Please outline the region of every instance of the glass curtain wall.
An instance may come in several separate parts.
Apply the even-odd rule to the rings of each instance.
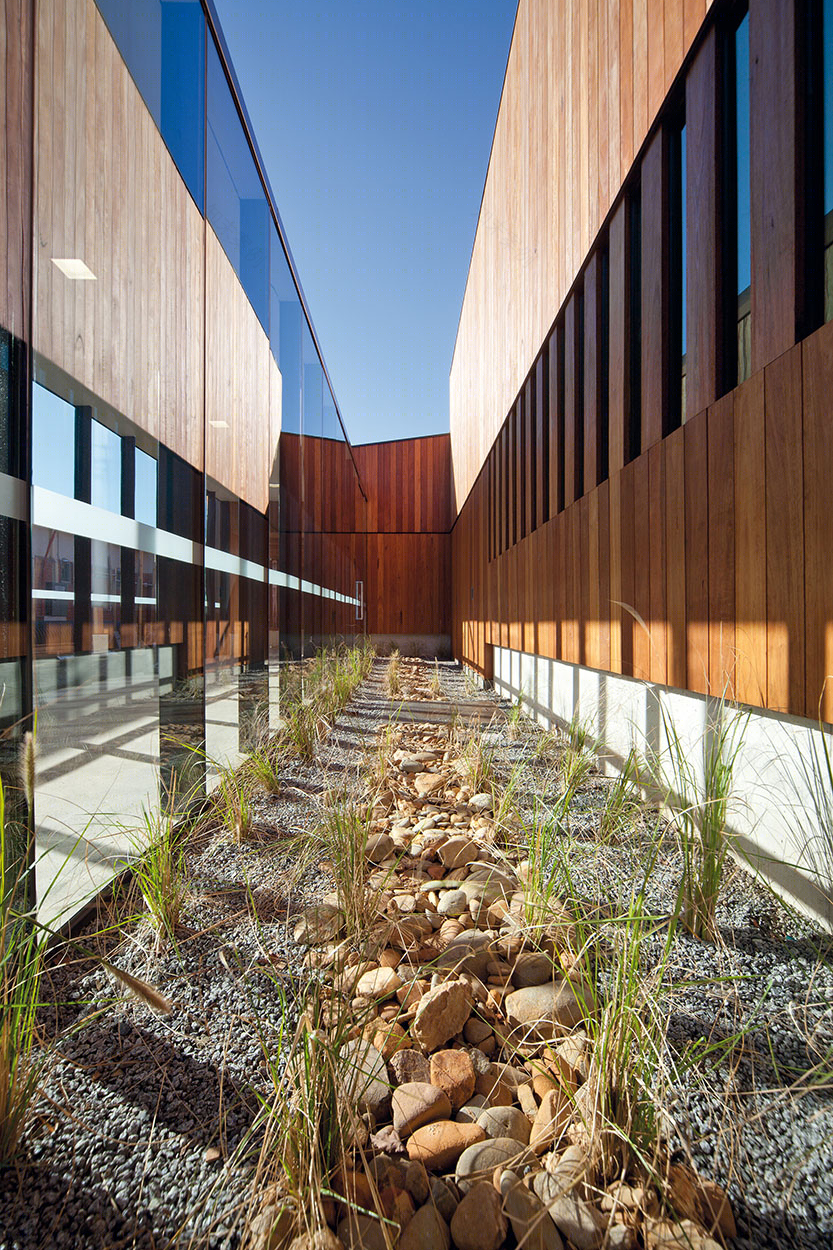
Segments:
[[[189,328],[171,319],[165,346],[171,362],[154,358],[155,314],[143,297],[116,303],[121,271],[135,259],[119,251],[118,215],[146,208],[139,180],[126,201],[110,182],[91,185],[92,157],[65,165],[63,185],[47,176],[36,189],[36,265],[52,278],[51,256],[70,257],[58,235],[65,203],[95,202],[96,217],[113,223],[113,245],[78,278],[76,260],[65,261],[65,285],[35,279],[39,300],[51,299],[62,333],[55,350],[36,353],[31,404],[31,478],[25,434],[26,362],[12,336],[0,332],[0,726],[0,767],[12,781],[24,716],[37,708],[39,757],[36,808],[39,901],[49,919],[68,916],[105,882],[129,853],[144,810],[155,811],[161,797],[199,795],[217,767],[234,764],[277,714],[281,660],[304,658],[316,645],[357,633],[356,585],[362,574],[365,523],[357,474],[287,251],[220,49],[200,0],[98,0],[98,8],[129,73],[113,94],[115,120],[125,115],[125,89],[137,89],[188,192],[184,220],[193,223],[195,204],[214,231],[239,280],[280,373],[282,408],[279,438],[269,395],[253,420],[270,422],[277,440],[260,465],[247,468],[251,500],[205,474],[208,384],[194,369],[153,409],[163,375],[175,375]],[[206,324],[203,235],[172,222],[194,271],[194,304],[183,303],[192,326]],[[160,292],[171,282],[154,239],[143,239],[148,269],[161,269]],[[64,112],[38,116],[38,132],[59,143]],[[94,47],[83,50],[93,24],[78,33],[76,53],[95,58],[108,41],[97,31]],[[96,314],[94,334],[88,328],[99,290],[114,318]],[[229,410],[228,421],[244,427],[253,414]],[[113,382],[122,367],[133,369],[128,387]],[[96,246],[80,236],[72,247]],[[251,333],[242,350],[256,350]],[[67,94],[59,81],[53,99]]]

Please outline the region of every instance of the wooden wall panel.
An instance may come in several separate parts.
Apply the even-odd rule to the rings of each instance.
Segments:
[[[708,409],[708,472],[709,594],[708,598],[709,644],[709,689],[713,695],[731,694],[735,662],[735,486],[733,478],[735,439],[735,417],[734,394],[729,393]],[[739,482],[739,490],[744,491],[744,484]]]
[[[804,544],[804,499],[801,346],[797,345],[764,370],[766,519],[766,626],[767,672],[766,706],[777,711],[791,711],[802,707],[805,687]]]
[[[686,617],[687,654],[686,659],[686,685],[689,690],[702,693],[708,692],[709,662],[709,566],[708,467],[708,412],[704,411],[690,420],[684,428],[685,482]]]
[[[718,39],[713,28],[699,49],[686,77],[686,120],[687,254],[685,258],[687,281],[686,415],[693,415],[709,406],[716,399],[721,373],[719,319],[721,262],[718,204],[718,150],[717,69]]]
[[[390,442],[360,445],[353,448],[353,455],[368,498],[368,530],[380,532],[448,532],[451,524],[451,481],[450,442],[448,434]]]
[[[567,6],[547,0],[520,0],[451,369],[451,421],[456,508],[461,509],[487,453],[599,231],[707,12],[701,0],[579,0]],[[511,223],[511,228],[493,229],[495,223]]]
[[[263,513],[268,505],[268,484],[273,455],[269,444],[271,427],[269,405],[271,365],[272,359],[268,340],[241,285],[211,226],[206,227],[206,321],[205,468],[208,475]],[[321,511],[322,491],[307,493],[313,530],[323,529]],[[312,463],[321,440],[307,439],[305,449]]]
[[[756,705],[764,705],[767,691],[767,650],[766,645],[767,583],[766,465],[764,396],[763,373],[754,375],[735,391],[734,500],[735,532],[736,627],[735,635],[736,655],[734,690],[738,700]]]
[[[686,544],[685,521],[685,431],[682,427],[668,436],[663,445],[665,456],[665,554],[667,627],[666,636],[667,658],[667,682],[672,687],[685,688],[687,679],[686,664],[687,647],[686,638]]]
[[[829,323],[802,344],[803,452],[805,515],[804,522],[805,576],[804,580],[806,637],[804,714],[811,718],[821,717],[828,722],[833,722],[833,578],[830,574],[830,561],[833,550],[833,510],[830,503],[830,485],[833,480],[833,442],[830,425],[830,398],[833,393],[833,323]]]
[[[796,14],[799,7],[790,2],[768,3],[764,0],[753,0],[749,9],[750,74],[751,262],[752,266],[751,303],[752,371],[757,371],[794,344],[799,293],[796,239],[801,228],[796,171],[796,146],[798,131],[798,85],[796,73]]]
[[[205,284],[205,226],[92,0],[68,0],[61,5],[38,5],[37,54],[37,114],[33,343],[36,350],[199,469],[203,467],[203,312]],[[69,282],[52,263],[52,257],[82,258],[96,276],[96,281]],[[261,496],[261,465],[252,465],[257,481],[242,494],[250,501]]]
[[[0,168],[3,172],[4,188],[0,200],[0,325],[18,338],[28,339],[32,222],[31,183],[33,152],[33,122],[30,89],[34,7],[31,0],[0,0]]]

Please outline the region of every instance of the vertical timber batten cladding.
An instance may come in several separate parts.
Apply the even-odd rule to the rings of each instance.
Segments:
[[[810,71],[821,38],[806,26],[822,12],[794,1],[705,4],[678,0],[580,0],[573,6],[520,0],[451,370],[451,446],[457,516],[452,531],[453,653],[491,676],[494,648],[506,648],[700,694],[728,693],[745,704],[815,720],[833,720],[833,628],[831,411],[833,336],[830,264],[833,216],[822,231],[821,132],[833,98],[833,67]],[[743,136],[731,132],[745,73],[749,89],[748,165],[742,164]],[[749,66],[736,64],[736,30],[748,21]],[[747,196],[748,237],[737,223]]]
[[[440,435],[357,446],[354,451],[359,472],[368,492],[366,573],[367,633],[386,638],[451,640],[451,548],[450,531],[452,512],[450,440],[447,434]]]

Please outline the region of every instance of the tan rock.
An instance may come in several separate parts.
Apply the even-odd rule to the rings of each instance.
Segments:
[[[504,1137],[483,1140],[468,1147],[460,1154],[455,1172],[455,1180],[462,1191],[466,1192],[476,1182],[482,1180],[490,1180],[496,1168],[519,1167],[530,1166],[537,1163],[535,1154],[523,1143],[514,1139]]]
[[[487,1108],[478,1116],[477,1121],[484,1130],[488,1138],[509,1138],[527,1144],[530,1137],[530,1122],[521,1110],[513,1106]]]
[[[348,1074],[345,1081],[347,1095],[355,1100],[359,1107],[370,1112],[378,1122],[390,1106],[391,1092],[385,1060],[376,1047],[360,1038],[348,1043],[343,1052],[345,1067]]]
[[[489,1182],[482,1181],[474,1184],[461,1201],[451,1221],[451,1236],[457,1250],[498,1250],[506,1237],[508,1222],[503,1212],[501,1197]]]
[[[565,1191],[563,1184],[553,1175],[546,1171],[535,1173],[532,1184],[535,1192],[544,1204],[550,1217],[564,1237],[578,1250],[599,1250],[604,1240],[608,1221],[593,1207],[572,1190]]]
[[[472,1016],[467,1022],[463,1031],[465,1040],[472,1045],[478,1045],[483,1041],[492,1035],[492,1027],[484,1020]]]
[[[409,1082],[396,1087],[392,1096],[393,1127],[403,1140],[421,1126],[436,1120],[447,1120],[451,1114],[451,1105],[445,1092],[434,1085],[420,1082]]]
[[[293,1239],[287,1250],[345,1250],[344,1244],[328,1227],[308,1234],[302,1234]]]
[[[426,993],[420,1000],[412,1026],[412,1035],[419,1046],[426,1052],[434,1051],[450,1039],[460,1033],[471,1011],[473,998],[471,989],[467,982],[457,979],[447,981]]]
[[[455,870],[475,862],[478,857],[478,845],[466,836],[455,836],[448,839],[440,848],[439,853],[441,862],[450,870]]]
[[[399,1085],[411,1082],[430,1083],[430,1067],[428,1059],[419,1051],[412,1049],[404,1049],[397,1052],[391,1059],[389,1065],[394,1084]]]
[[[569,1097],[560,1089],[550,1089],[544,1094],[530,1131],[530,1146],[539,1154],[551,1147],[554,1143],[559,1144],[573,1115],[573,1105]]]
[[[399,1250],[449,1250],[450,1238],[448,1226],[439,1212],[429,1203],[419,1208],[403,1232],[399,1242]]]
[[[351,1210],[338,1224],[337,1233],[339,1238],[347,1250],[387,1250],[388,1246],[382,1224],[380,1220]]]
[[[543,984],[553,980],[555,975],[555,969],[553,959],[542,952],[529,951],[518,954],[511,975],[513,985],[518,989],[531,987]]]
[[[583,1015],[582,1009],[573,987],[566,981],[552,981],[545,984],[516,990],[506,996],[503,1005],[507,1018],[522,1035],[548,1039],[556,1033],[570,1029],[581,1022]]]
[[[313,945],[331,942],[338,936],[343,924],[343,916],[340,908],[334,905],[322,903],[306,909],[293,929],[294,940],[301,945]]]
[[[271,1204],[264,1207],[252,1221],[249,1231],[252,1250],[284,1250],[296,1230],[296,1219],[294,1214],[285,1207]]]
[[[372,863],[379,864],[389,857],[394,849],[394,844],[392,839],[387,833],[380,832],[369,835],[365,846],[365,855]]]
[[[421,1162],[412,1160],[405,1166],[404,1181],[404,1186],[411,1195],[416,1205],[420,1206],[427,1201],[429,1194],[429,1179],[425,1167]]]
[[[506,1170],[500,1178],[500,1188],[504,1209],[509,1218],[517,1241],[527,1250],[563,1250],[563,1241],[540,1199],[526,1187],[514,1172]]]
[[[423,798],[435,792],[441,788],[445,780],[442,774],[429,772],[422,772],[414,775],[413,780],[414,787],[418,795]]]
[[[471,1058],[465,1050],[451,1050],[436,1051],[430,1058],[430,1077],[431,1083],[441,1089],[447,1094],[453,1110],[458,1110],[474,1093],[476,1076]]]
[[[452,1167],[466,1148],[484,1139],[484,1133],[480,1125],[459,1123],[449,1120],[430,1123],[416,1130],[409,1139],[407,1145],[409,1159],[421,1161],[428,1171],[445,1171]]]
[[[410,1049],[412,1045],[410,1037],[399,1022],[394,1020],[385,1023],[383,1027],[374,1030],[371,1040],[376,1049],[381,1053],[384,1060],[388,1062],[401,1050]]]
[[[371,999],[383,998],[393,994],[401,986],[401,981],[395,970],[389,967],[379,967],[365,973],[359,978],[355,988],[357,994]]]
[[[692,1220],[683,1220],[679,1222],[648,1217],[644,1222],[643,1229],[646,1250],[721,1250],[720,1243],[705,1234]]]

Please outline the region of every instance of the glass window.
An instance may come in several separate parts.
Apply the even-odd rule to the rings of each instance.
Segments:
[[[833,319],[833,0],[823,0],[822,17],[822,69],[823,123],[822,127],[823,159],[823,182],[822,199],[823,217],[824,279],[823,314],[825,322]]]
[[[120,437],[98,421],[93,419],[91,437],[92,468],[91,481],[91,503],[96,507],[118,514],[122,511],[121,502],[122,454]]]
[[[32,399],[32,479],[34,484],[73,499],[75,492],[75,458],[72,450],[75,446],[76,411],[73,406],[38,383],[34,383]]]
[[[264,329],[269,330],[270,276],[269,255],[270,213],[265,193],[216,48],[210,40],[208,51],[208,129],[206,187],[206,213]]]
[[[668,430],[676,428],[685,418],[686,392],[686,206],[686,128],[683,120],[672,128],[670,138],[669,167],[669,222],[670,256],[669,289],[670,317],[668,345],[669,359],[669,409]]]
[[[135,451],[135,496],[134,513],[136,520],[150,526],[156,526],[157,508],[157,463],[155,459],[137,447]]]
[[[323,403],[323,371],[309,327],[305,319],[303,327],[304,361],[303,394],[303,431],[304,435],[321,437],[322,433]]]
[[[99,9],[122,56],[190,192],[202,212],[204,202],[204,133],[206,24],[200,0],[97,0]]]
[[[302,362],[302,330],[304,319],[300,301],[285,253],[273,222],[271,227],[270,276],[271,315],[270,330],[271,351],[282,373],[282,429],[291,433],[300,433],[301,426]]]
[[[749,17],[747,12],[735,31],[735,111],[736,171],[737,315],[737,383],[743,382],[749,375],[751,370],[751,203],[750,180],[750,85],[749,62]]]

